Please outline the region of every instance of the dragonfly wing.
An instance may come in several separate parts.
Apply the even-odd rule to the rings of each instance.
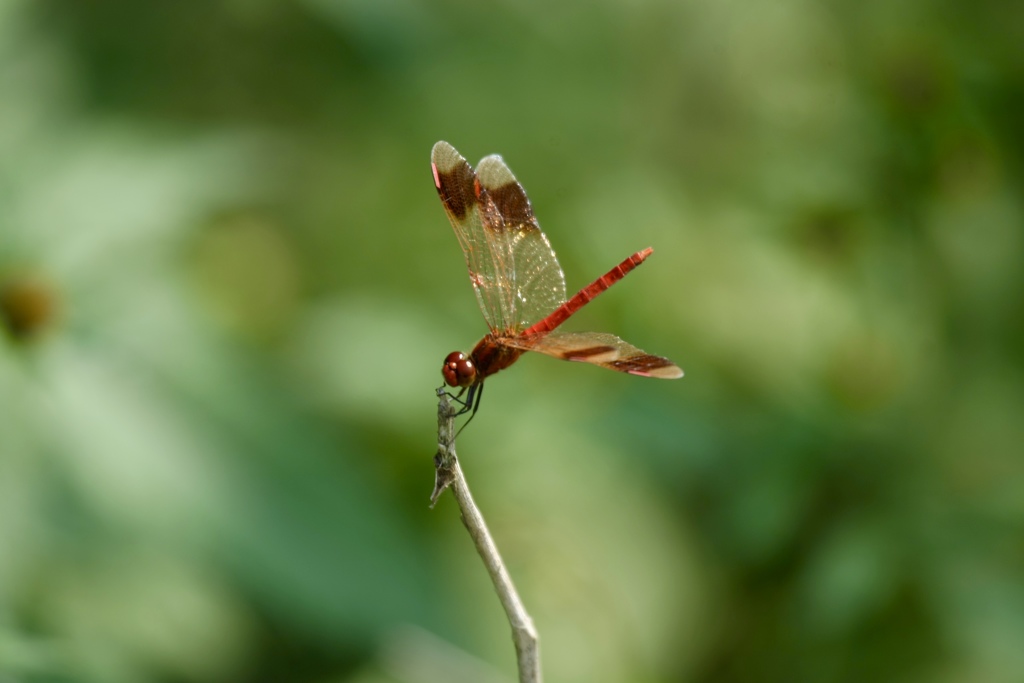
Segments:
[[[492,332],[507,331],[511,326],[513,306],[510,289],[506,286],[512,261],[503,242],[494,237],[499,226],[485,225],[485,220],[494,220],[493,212],[482,211],[478,190],[477,175],[467,161],[448,143],[442,141],[435,144],[431,156],[434,181],[440,198],[464,253],[471,281],[484,317]]]
[[[500,340],[504,344],[517,348],[541,353],[565,360],[585,362],[621,372],[642,376],[666,379],[675,379],[683,376],[683,370],[668,359],[647,353],[612,334],[589,332],[566,332],[554,331],[543,335],[523,336]]]
[[[481,160],[477,167],[479,208],[482,215],[481,222],[489,232],[494,251],[507,261],[502,268],[506,279],[504,286],[508,288],[507,298],[511,307],[508,313],[508,320],[512,325],[510,331],[520,331],[541,320],[566,301],[566,291],[564,275],[556,256],[533,213],[532,207],[524,189],[500,156],[492,155]]]

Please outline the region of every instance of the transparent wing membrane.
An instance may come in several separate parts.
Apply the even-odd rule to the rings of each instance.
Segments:
[[[584,362],[624,373],[657,378],[670,379],[683,377],[683,370],[667,359],[647,353],[612,334],[592,332],[566,332],[554,331],[544,335],[519,337],[503,342],[513,347],[541,353],[565,360]]]

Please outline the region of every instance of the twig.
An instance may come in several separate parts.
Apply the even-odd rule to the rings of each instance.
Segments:
[[[511,627],[516,652],[520,683],[542,683],[540,664],[538,635],[533,623],[517,593],[481,514],[472,497],[467,483],[459,465],[455,450],[454,420],[456,413],[448,400],[447,392],[441,387],[438,391],[438,451],[434,459],[436,472],[434,490],[431,496],[431,508],[445,489],[450,487],[460,509],[462,519],[490,576]]]

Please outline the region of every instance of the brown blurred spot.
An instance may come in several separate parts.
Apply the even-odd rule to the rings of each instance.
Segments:
[[[834,206],[826,206],[809,209],[799,218],[795,229],[797,241],[811,255],[831,261],[841,261],[852,255],[858,238],[855,212],[849,208]]]
[[[894,109],[912,117],[928,114],[938,108],[947,97],[949,87],[947,70],[937,57],[922,50],[918,53],[908,53],[893,58],[885,68],[884,83],[887,98]]]
[[[18,341],[28,341],[42,333],[55,320],[57,307],[55,293],[52,287],[37,277],[21,275],[5,278],[0,284],[0,321],[11,336]]]

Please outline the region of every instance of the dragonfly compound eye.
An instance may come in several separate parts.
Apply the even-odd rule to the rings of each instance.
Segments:
[[[471,359],[461,352],[452,352],[446,357],[442,368],[442,372],[445,382],[450,386],[454,387],[458,386],[463,387],[470,385],[474,380],[476,376],[476,369]]]

